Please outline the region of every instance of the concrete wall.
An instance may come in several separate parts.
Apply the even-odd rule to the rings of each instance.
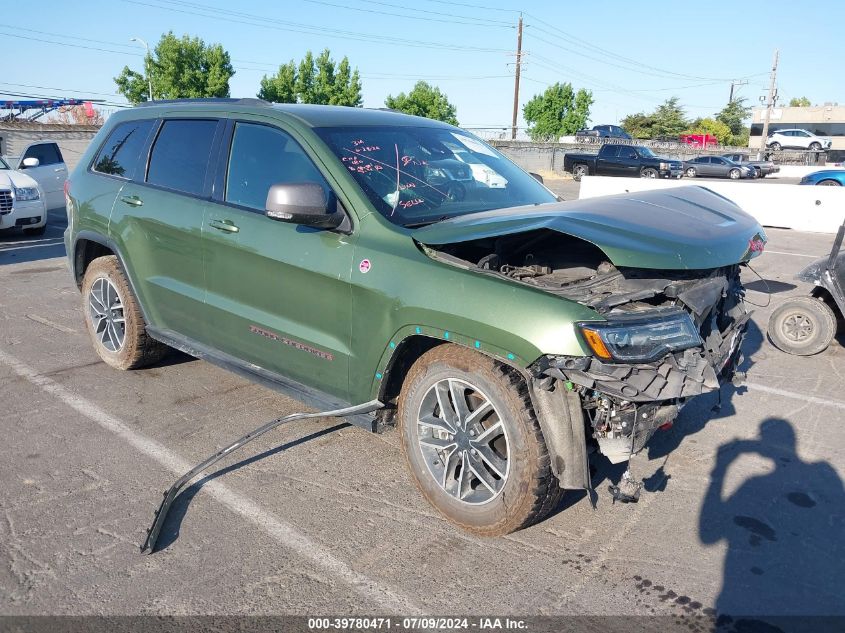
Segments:
[[[580,198],[586,198],[664,188],[675,188],[699,184],[731,200],[757,219],[763,226],[780,227],[812,232],[835,233],[845,217],[845,188],[778,184],[758,184],[704,181],[696,183],[694,179],[670,180],[591,176],[582,179],[580,187]]]

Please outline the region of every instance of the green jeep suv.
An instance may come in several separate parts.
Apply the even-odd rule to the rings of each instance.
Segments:
[[[250,98],[154,102],[112,115],[91,144],[66,186],[69,226],[65,236],[71,271],[82,293],[86,325],[100,358],[118,369],[140,368],[159,361],[170,347],[216,363],[324,410],[376,400],[383,405],[375,412],[349,420],[377,432],[397,426],[411,473],[424,496],[450,520],[479,535],[502,535],[537,521],[554,508],[563,490],[591,488],[587,454],[595,448],[616,464],[641,449],[657,428],[672,423],[687,398],[715,390],[735,374],[747,318],[739,267],[762,251],[766,236],[756,221],[728,200],[697,186],[565,203],[486,143],[452,125],[392,112],[344,107],[269,104]]]

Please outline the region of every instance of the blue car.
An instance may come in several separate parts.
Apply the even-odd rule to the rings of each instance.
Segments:
[[[830,170],[823,170],[811,173],[803,177],[798,184],[802,185],[814,185],[837,186],[841,186],[845,185],[845,169],[832,169]]]

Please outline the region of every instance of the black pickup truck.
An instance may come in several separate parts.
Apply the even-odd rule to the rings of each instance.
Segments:
[[[628,176],[651,178],[663,177],[668,178],[681,178],[683,174],[683,166],[681,161],[658,157],[648,147],[616,144],[605,144],[599,150],[598,154],[574,153],[567,153],[564,158],[564,170],[571,173],[576,181],[587,175]]]

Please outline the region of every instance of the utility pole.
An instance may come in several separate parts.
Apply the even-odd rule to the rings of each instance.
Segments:
[[[523,18],[521,12],[518,23],[516,60],[515,65],[515,73],[514,96],[512,122],[512,140],[516,140],[519,99],[519,89],[521,68],[522,50]]]
[[[732,81],[730,91],[729,103],[732,103],[734,99],[733,100],[734,94],[734,90],[735,86],[748,85],[748,80],[741,81]]]
[[[767,99],[767,104],[761,138],[761,152],[765,152],[766,146],[766,142],[771,115],[771,113],[774,103],[774,96],[776,88],[776,77],[779,53],[779,52],[776,48],[774,55],[771,73],[771,77],[770,86]]]

